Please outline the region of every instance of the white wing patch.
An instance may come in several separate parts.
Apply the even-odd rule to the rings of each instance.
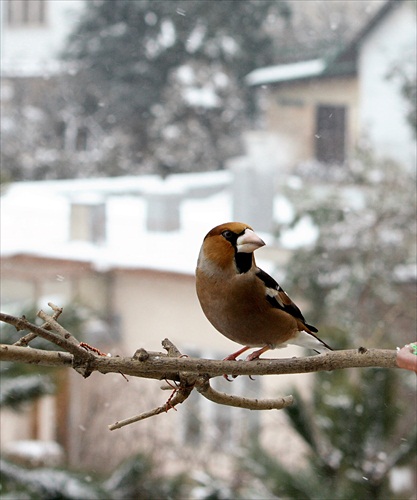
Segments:
[[[266,287],[266,295],[275,299],[279,304],[282,308],[284,308],[284,304],[280,298],[279,295],[278,290],[268,287]]]

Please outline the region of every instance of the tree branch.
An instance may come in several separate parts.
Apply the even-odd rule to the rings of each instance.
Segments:
[[[49,326],[48,331],[46,328],[40,327],[29,322],[25,317],[19,318],[2,313],[0,313],[0,320],[14,326],[18,331],[27,330],[39,336],[64,349],[75,356],[87,360],[91,359],[91,354],[79,346],[69,332],[68,332],[51,317],[39,311],[38,315],[48,321],[46,321]],[[58,329],[59,335],[49,330],[56,330],[56,325],[60,326]],[[15,345],[21,342],[21,338]]]
[[[29,333],[17,341],[14,345],[19,346],[26,346],[33,340],[37,337],[37,334],[33,333]],[[63,309],[56,306],[53,303],[49,302],[48,304],[54,311],[54,313],[52,317],[54,320],[57,320],[62,312],[63,312]],[[47,322],[46,322],[40,326],[46,330],[50,330],[51,328]]]
[[[16,327],[17,330],[27,330],[31,333],[23,337],[13,345],[0,344],[0,360],[48,366],[70,366],[87,378],[94,371],[104,374],[115,373],[151,379],[173,381],[175,385],[168,384],[174,390],[166,403],[150,411],[115,423],[109,426],[110,430],[118,429],[124,426],[165,412],[184,402],[195,388],[204,397],[215,403],[255,410],[281,409],[292,404],[293,400],[292,396],[263,400],[240,397],[216,391],[210,385],[210,378],[227,374],[235,376],[242,375],[261,375],[298,374],[349,368],[370,367],[395,368],[402,367],[414,370],[417,365],[413,360],[417,357],[413,351],[406,351],[413,358],[404,365],[397,350],[371,349],[363,348],[331,352],[314,356],[286,359],[258,359],[251,361],[221,361],[206,359],[194,359],[182,354],[170,340],[164,339],[162,344],[167,353],[147,351],[143,348],[138,349],[132,357],[105,356],[97,349],[79,342],[55,320],[62,310],[50,303],[55,313],[52,317],[41,311],[37,315],[45,321],[41,328],[24,319],[0,313],[0,320]],[[40,336],[66,350],[67,352],[46,351],[21,346],[33,341],[34,336]]]
[[[0,344],[0,361],[8,361],[29,364],[34,364],[44,366],[72,366],[73,356],[66,352],[49,351],[38,349],[28,348],[5,344]]]
[[[244,398],[246,397],[238,397],[217,391],[212,388],[207,380],[201,382],[197,387],[197,391],[209,400],[215,403],[230,406],[254,410],[262,410],[281,409],[291,405],[293,402],[293,396],[288,396],[276,399],[261,399],[263,400]]]
[[[146,353],[146,360],[130,357],[115,356],[111,357],[93,356],[90,365],[91,371],[97,371],[103,374],[121,372],[126,375],[161,380],[166,379],[179,381],[179,372],[182,371],[193,374],[206,374],[210,377],[217,377],[226,373],[233,376],[244,375],[274,375],[304,373],[308,373],[320,371],[332,371],[338,369],[368,367],[399,368],[396,362],[397,350],[368,349],[363,352],[359,350],[347,350],[335,351],[325,354],[299,358],[265,359],[260,359],[248,362],[243,360],[233,361],[221,361],[199,358],[170,358],[164,353],[149,352],[141,348],[141,354]],[[65,366],[69,364],[69,354],[64,352],[47,351],[36,349],[0,344],[0,360],[11,361],[50,366]],[[60,354],[59,359],[55,355]]]

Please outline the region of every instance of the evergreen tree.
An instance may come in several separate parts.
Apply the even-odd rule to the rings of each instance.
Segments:
[[[194,1],[118,0],[88,2],[85,14],[69,40],[65,58],[75,62],[79,70],[76,78],[70,80],[77,89],[76,95],[85,114],[93,118],[106,131],[122,129],[129,138],[130,162],[149,162],[154,168],[160,166],[162,172],[212,169],[219,168],[227,157],[238,152],[237,145],[239,133],[246,122],[246,104],[250,96],[242,79],[251,69],[273,63],[273,46],[271,37],[263,27],[267,19],[289,16],[288,4],[284,1],[272,2],[261,0],[198,0]]]
[[[287,194],[297,208],[290,226],[296,226],[301,219],[308,219],[316,226],[318,233],[315,244],[298,250],[293,256],[288,266],[287,287],[293,289],[299,288],[312,305],[309,315],[313,324],[317,323],[324,337],[328,331],[328,342],[338,348],[338,339],[331,341],[338,329],[346,333],[341,333],[347,346],[388,347],[402,345],[409,340],[410,332],[415,331],[416,313],[414,300],[415,280],[416,229],[415,220],[416,203],[415,190],[415,174],[389,160],[377,158],[374,152],[364,149],[358,153],[356,158],[342,168],[313,165],[305,166],[299,172],[308,183],[307,188],[297,189],[287,188]],[[329,180],[322,184],[319,204],[313,187],[314,183],[321,175]],[[333,172],[334,179],[329,179]]]
[[[294,498],[307,500],[328,498],[345,500],[363,498],[384,500],[388,498],[411,498],[412,485],[408,485],[400,497],[391,490],[390,474],[395,467],[404,466],[413,474],[416,464],[417,439],[414,407],[409,401],[414,399],[413,391],[393,370],[379,369],[368,369],[354,374],[346,370],[331,373],[321,372],[316,375],[311,402],[306,402],[295,388],[292,392],[296,400],[296,404],[285,409],[290,424],[308,447],[307,466],[303,468],[295,467],[290,469],[284,466],[273,456],[258,446],[253,449],[252,456],[247,465],[250,469],[254,469],[273,494],[280,498]]]
[[[31,469],[0,459],[0,471],[1,475],[0,486],[5,498],[15,498],[31,500],[98,500],[102,499],[111,500],[138,500],[153,499],[158,500],[179,499],[183,498],[191,483],[185,475],[174,475],[170,477],[160,476],[152,459],[142,454],[138,454],[125,461],[114,470],[107,479],[84,472],[75,472],[64,469],[42,467]]]

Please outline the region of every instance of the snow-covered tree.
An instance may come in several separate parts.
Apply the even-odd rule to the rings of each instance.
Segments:
[[[315,189],[315,179],[323,172],[324,178],[331,175],[332,167],[311,166],[302,170],[305,187],[300,189],[288,188],[287,192],[297,209],[292,222],[293,227],[302,219],[307,219],[316,226],[318,233],[315,243],[296,252],[287,268],[288,274],[287,278],[293,288],[300,287],[312,305],[309,317],[318,323],[322,330],[328,329],[332,332],[339,328],[349,339],[349,345],[384,346],[400,345],[404,335],[415,329],[416,311],[414,306],[416,238],[415,214],[416,210],[415,183],[415,174],[388,160],[379,160],[372,151],[363,149],[356,158],[343,168],[333,167],[334,180],[325,182]]]
[[[85,15],[70,38],[65,57],[76,64],[82,85],[75,79],[71,80],[77,89],[77,98],[86,116],[91,116],[106,131],[121,129],[130,139],[129,149],[135,153],[131,162],[144,163],[165,173],[172,171],[204,170],[220,168],[226,158],[238,152],[239,133],[247,120],[247,103],[249,96],[242,78],[255,67],[273,62],[272,39],[263,27],[268,17],[289,16],[287,2],[249,1],[134,1],[120,0],[116,2],[97,1],[88,3]]]
[[[162,476],[159,472],[152,459],[142,454],[137,454],[119,465],[116,469],[105,478],[85,472],[43,467],[33,469],[29,469],[5,460],[0,460],[0,469],[1,477],[0,484],[4,498],[35,499],[56,500],[95,500],[106,499],[111,500],[154,499],[163,500],[186,498],[188,486],[185,475]]]
[[[333,53],[361,26],[375,10],[371,7],[380,1],[347,2],[247,0],[118,0],[114,2],[96,0],[86,2],[85,15],[77,25],[63,55],[69,65],[67,74],[30,79],[12,79],[13,99],[2,106],[2,164],[6,179],[41,179],[100,176],[155,171],[163,175],[176,171],[194,171],[221,168],[226,159],[241,152],[241,132],[249,126],[253,107],[252,96],[242,78],[254,68],[313,57],[322,57]]]

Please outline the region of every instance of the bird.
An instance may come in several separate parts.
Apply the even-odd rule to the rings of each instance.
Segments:
[[[211,324],[222,334],[229,339],[244,347],[226,357],[225,360],[233,360],[251,348],[259,348],[246,357],[247,361],[254,360],[267,351],[292,344],[312,349],[320,353],[334,350],[317,336],[317,328],[307,323],[300,310],[283,289],[273,278],[256,265],[254,251],[264,246],[264,242],[254,231],[250,225],[239,222],[228,222],[215,227],[205,236],[198,257],[196,271],[196,292],[203,312]]]

